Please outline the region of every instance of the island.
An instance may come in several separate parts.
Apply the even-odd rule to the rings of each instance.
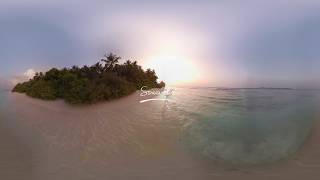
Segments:
[[[44,73],[36,73],[34,77],[27,82],[19,83],[12,89],[12,92],[24,93],[29,96],[45,100],[50,100],[63,99],[67,102],[73,104],[88,104],[115,99],[131,94],[142,87],[153,88],[162,88],[166,84],[162,81],[158,83],[158,78],[154,70],[149,69],[145,70],[135,61],[128,60],[120,65],[119,63],[120,57],[112,53],[109,54],[105,54],[101,60],[92,66],[84,66],[80,68],[76,66],[61,69],[53,68]]]

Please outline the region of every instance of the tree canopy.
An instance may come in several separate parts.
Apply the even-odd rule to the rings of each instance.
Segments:
[[[109,54],[105,54],[101,61],[91,66],[85,66],[81,67],[75,66],[68,68],[59,69],[53,68],[44,73],[36,73],[34,77],[27,82],[19,83],[13,88],[13,92],[25,93],[29,96],[46,100],[64,99],[67,103],[76,104],[93,103],[122,97],[130,94],[141,88],[142,86],[146,86],[149,88],[161,88],[165,86],[164,82],[157,83],[158,76],[157,78],[155,71],[150,69],[143,70],[141,66],[137,64],[137,60],[133,62],[129,60],[122,64],[118,64],[121,57],[111,53]]]

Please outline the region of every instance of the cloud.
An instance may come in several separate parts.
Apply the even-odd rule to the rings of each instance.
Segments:
[[[22,74],[29,79],[33,78],[35,74],[36,73],[34,69],[28,69],[27,71]]]
[[[320,40],[319,31],[319,0],[285,0],[281,1],[273,0],[263,3],[255,1],[218,1],[202,0],[195,3],[189,0],[183,1],[173,0],[151,1],[105,1],[95,0],[91,1],[35,0],[27,0],[23,2],[16,0],[5,0],[0,2],[0,22],[2,26],[0,30],[0,59],[5,59],[0,68],[2,74],[10,77],[30,67],[34,67],[39,70],[51,67],[66,67],[74,65],[92,64],[96,60],[106,51],[110,51],[131,59],[145,60],[161,51],[172,51],[176,55],[182,54],[204,66],[203,70],[208,75],[202,80],[210,85],[221,86],[239,86],[250,77],[255,77],[254,82],[263,82],[265,78],[270,84],[282,78],[284,82],[293,84],[298,82],[306,82],[315,77],[320,77],[318,69],[320,65],[320,54],[318,50]],[[32,76],[32,71],[26,72],[12,78],[12,82],[16,83],[27,80]],[[313,83],[320,82],[317,78]],[[72,6],[75,2],[79,6]]]
[[[10,83],[13,85],[15,85],[15,84],[23,82],[33,78],[36,72],[34,69],[31,68],[27,70],[23,73],[19,75],[15,76],[14,77],[10,79]]]

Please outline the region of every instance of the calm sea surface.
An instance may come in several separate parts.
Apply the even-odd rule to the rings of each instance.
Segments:
[[[168,102],[160,101],[155,101],[140,103],[141,97],[137,94],[116,101],[89,106],[71,106],[60,101],[46,102],[29,98],[23,95],[6,92],[0,92],[0,139],[3,143],[0,147],[0,176],[10,179],[69,179],[207,179],[226,174],[231,169],[245,167],[271,166],[288,161],[295,157],[311,133],[313,125],[319,112],[320,92],[308,90],[283,90],[251,89],[218,90],[210,88],[176,88]]]

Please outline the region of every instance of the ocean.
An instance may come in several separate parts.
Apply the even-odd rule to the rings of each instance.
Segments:
[[[314,123],[319,114],[320,100],[320,91],[310,90],[268,89],[227,89],[205,88],[175,88],[173,94],[168,97],[168,101],[152,101],[140,103],[140,99],[148,97],[140,97],[138,93],[122,99],[90,106],[72,106],[60,101],[47,102],[30,98],[20,94],[11,93],[6,91],[0,93],[0,128],[5,129],[2,133],[1,140],[12,144],[0,150],[0,168],[0,175],[11,177],[24,177],[24,179],[210,179],[214,176],[228,174],[230,169],[244,168],[249,172],[251,167],[270,166],[285,162],[289,162],[297,156],[312,132]],[[9,170],[16,173],[6,174]]]
[[[304,142],[310,133],[316,113],[319,107],[317,103],[319,97],[318,92],[295,90],[271,89],[244,89],[214,90],[210,89],[204,89],[188,90],[191,92],[176,98],[188,97],[185,103],[177,100],[176,107],[185,107],[180,109],[189,114],[183,133],[183,138],[189,147],[199,154],[216,161],[220,161],[235,164],[257,164],[273,162],[288,158],[296,152]]]

